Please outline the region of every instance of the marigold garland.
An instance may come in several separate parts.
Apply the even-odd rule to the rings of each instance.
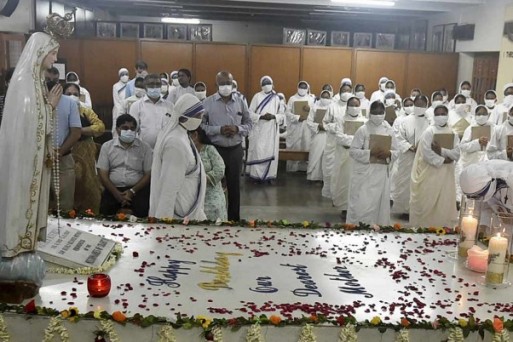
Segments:
[[[410,342],[409,335],[409,331],[406,329],[401,329],[398,333],[396,337],[396,342]]]
[[[309,324],[308,323],[302,328],[298,342],[317,342],[316,337],[313,332],[313,327]]]
[[[168,325],[163,325],[158,333],[158,338],[159,336],[158,342],[177,342],[176,338],[174,334],[174,330],[172,326]]]
[[[265,342],[264,338],[263,337],[261,327],[259,323],[259,322],[256,323],[250,326],[247,333],[246,338],[246,342]]]
[[[7,329],[3,315],[0,314],[0,341],[3,342],[9,342],[10,340],[10,336],[8,332],[7,333]]]
[[[339,334],[338,342],[357,342],[358,340],[356,329],[356,326],[350,323],[348,324],[342,328]]]
[[[213,339],[214,342],[223,342],[223,335],[221,327],[217,326],[212,329]]]
[[[57,334],[62,342],[69,342],[70,340],[69,334],[67,329],[63,326],[62,321],[62,320],[59,316],[55,316],[50,319],[50,322],[47,328],[45,329],[44,334],[43,342],[52,342],[54,338],[55,334]]]
[[[449,334],[447,342],[463,342],[464,340],[464,335],[462,329],[459,327],[454,327],[449,330]]]
[[[111,342],[120,342],[120,340],[117,334],[114,329],[114,325],[112,321],[105,320],[101,320],[100,322],[102,329],[102,330],[108,337],[110,341]]]

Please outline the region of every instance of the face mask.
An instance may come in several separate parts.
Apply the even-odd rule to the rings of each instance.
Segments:
[[[357,117],[361,111],[360,107],[347,107],[346,113],[351,116],[353,117]]]
[[[200,100],[202,100],[206,98],[206,91],[197,92],[197,90],[195,93],[196,97]]]
[[[163,87],[162,85],[160,89],[161,93],[162,94],[166,94],[168,91],[168,87],[167,85],[163,85]]]
[[[145,94],[146,96],[146,90],[141,88],[135,88],[135,89],[134,93],[136,97],[140,98],[144,96]]]
[[[433,101],[432,104],[432,108],[435,108],[440,105],[443,105],[443,101],[437,100],[435,101]]]
[[[179,81],[176,77],[175,79],[172,79],[172,85],[175,86],[179,86]]]
[[[298,88],[298,92],[297,90],[299,96],[305,96],[307,93],[307,89]]]
[[[395,91],[395,89],[385,89],[384,93],[385,95],[389,94],[393,94],[397,93]]]
[[[120,77],[120,81],[123,83],[127,83],[129,79],[129,76],[128,75],[124,75]]]
[[[410,107],[404,107],[404,112],[408,115],[413,114],[414,112],[414,107],[412,106],[408,106]]]
[[[410,96],[411,100],[414,101],[416,97],[417,96],[412,96],[414,95]]]
[[[137,77],[140,77],[145,78],[148,74],[148,72],[146,71],[142,71],[141,73],[137,73]]]
[[[385,102],[385,104],[387,107],[395,105],[395,99],[386,99]]]
[[[471,94],[471,90],[461,90],[461,94],[465,96],[467,98],[469,98]]]
[[[332,102],[332,100],[328,98],[321,98],[320,101],[321,106],[325,107],[329,106]]]
[[[420,107],[414,106],[414,112],[415,116],[423,116],[425,114],[426,110],[426,108],[422,107]]]
[[[340,96],[341,101],[346,102],[350,99],[351,95],[351,93],[345,92],[346,93],[341,93]]]
[[[455,109],[456,113],[460,114],[461,115],[465,114],[466,104],[461,104],[461,103],[459,104],[455,104]]]
[[[503,101],[504,104],[508,106],[512,104],[513,104],[513,95],[509,95],[505,96],[505,97]]]
[[[69,95],[69,97],[77,103],[80,103],[80,98],[78,96],[74,95]]]
[[[489,99],[485,99],[485,102],[484,100],[486,107],[491,108],[493,108],[495,105],[495,100]]]
[[[488,116],[486,115],[476,115],[475,118],[476,122],[478,125],[482,125],[486,124],[488,120]]]
[[[436,126],[441,127],[445,126],[447,124],[448,120],[448,116],[447,115],[444,115],[440,116],[434,116],[434,122]]]
[[[161,95],[161,89],[159,88],[147,88],[146,92],[148,96],[149,97],[155,99],[159,98]]]
[[[357,98],[361,99],[365,98],[365,91],[358,91],[360,92],[356,92],[355,94]]]
[[[380,86],[380,90],[384,92],[386,88],[385,89],[386,83],[385,81],[385,83],[381,83]]]
[[[221,85],[223,86],[218,86],[220,95],[225,97],[229,96],[232,92],[232,86],[230,85]]]
[[[370,120],[373,124],[377,125],[381,125],[383,123],[385,116],[384,114],[374,115],[376,114],[371,114],[370,116]]]
[[[270,85],[265,85],[261,87],[261,88],[264,93],[268,93],[272,91],[273,87],[272,84],[268,84]]]
[[[122,142],[127,143],[131,143],[135,140],[136,134],[136,132],[131,130],[121,130],[121,132],[119,138]]]
[[[448,100],[448,95],[444,95],[446,96],[443,96],[443,103],[446,103]]]
[[[181,122],[180,125],[188,131],[193,131],[197,129],[200,125],[202,121],[202,118],[191,118],[183,116],[182,117],[182,118],[186,118],[188,120],[184,122]]]

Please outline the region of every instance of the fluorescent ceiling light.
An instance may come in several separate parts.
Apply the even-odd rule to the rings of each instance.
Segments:
[[[379,6],[390,7],[395,6],[395,1],[391,1],[371,0],[331,0],[331,2],[336,3],[344,4],[354,6],[364,5],[365,6]]]
[[[168,17],[164,17],[160,20],[164,23],[168,23],[187,24],[198,24],[200,23],[200,19],[192,18],[178,18]]]

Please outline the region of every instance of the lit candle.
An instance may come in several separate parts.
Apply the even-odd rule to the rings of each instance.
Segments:
[[[89,293],[91,297],[104,297],[108,295],[110,291],[111,287],[111,280],[108,274],[94,274],[88,277],[87,285]]]
[[[508,247],[508,239],[503,237],[498,232],[497,236],[492,237],[489,242],[489,246],[488,250],[489,252],[488,267],[486,275],[486,282],[492,284],[502,284],[504,275],[506,258]]]
[[[460,242],[458,246],[459,254],[462,258],[467,256],[467,251],[475,244],[475,240],[478,224],[478,220],[470,215],[466,217],[463,217],[461,223]]]
[[[486,272],[488,263],[488,258],[489,254],[488,250],[482,250],[479,246],[475,245],[467,251],[468,256],[467,260],[467,264],[468,268],[474,271],[482,273]]]

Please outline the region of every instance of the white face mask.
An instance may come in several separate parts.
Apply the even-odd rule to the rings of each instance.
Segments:
[[[195,91],[195,93],[196,97],[200,100],[202,100],[206,98],[206,91],[200,91],[202,92]]]
[[[385,89],[384,93],[385,95],[390,94],[394,94],[396,93],[395,89]]]
[[[436,100],[432,102],[432,108],[435,108],[440,105],[443,105],[443,101],[437,100]]]
[[[146,91],[146,95],[147,93],[148,97],[155,99],[160,98],[161,94],[161,89],[159,88],[147,88]]]
[[[360,99],[364,99],[365,97],[365,91],[358,91],[360,92],[356,92],[355,95],[356,97]]]
[[[197,129],[200,125],[202,121],[202,118],[193,118],[182,116],[182,118],[186,118],[188,120],[184,122],[180,122],[180,125],[188,131],[193,131]]]
[[[141,88],[135,88],[135,89],[134,93],[136,97],[140,98],[146,95],[146,90]]]
[[[346,102],[350,99],[351,95],[351,93],[347,92],[343,92],[345,93],[341,93],[340,96],[341,101]]]
[[[120,81],[123,83],[127,83],[129,79],[129,76],[128,75],[124,75],[120,77]]]
[[[485,103],[486,107],[491,108],[493,108],[495,106],[496,100],[490,99],[485,99]]]
[[[466,108],[466,104],[464,104],[458,103],[460,104],[455,104],[455,112],[461,115],[465,114]]]
[[[229,96],[232,92],[232,86],[230,85],[220,85],[222,86],[218,86],[219,92],[220,95],[225,97]]]
[[[446,103],[448,100],[448,95],[444,95],[446,96],[443,96],[443,103]]]
[[[136,132],[131,130],[121,130],[119,138],[122,142],[127,143],[131,143],[135,140],[136,134]]]
[[[383,123],[385,116],[385,114],[378,114],[380,115],[371,114],[370,116],[370,120],[373,124],[377,125],[381,125]]]
[[[272,91],[273,87],[273,85],[271,84],[267,85],[265,85],[261,87],[261,88],[264,93],[268,93]]]
[[[414,112],[415,116],[421,116],[425,115],[427,109],[423,107],[420,107],[414,106]]]
[[[172,85],[176,87],[180,85],[179,82],[178,78],[174,78],[173,80],[172,78]]]
[[[478,125],[482,125],[486,124],[488,120],[488,116],[486,115],[476,115],[475,118],[475,120]]]
[[[386,99],[385,102],[385,104],[387,107],[395,105],[395,99]]]
[[[139,72],[136,73],[136,77],[140,77],[145,78],[148,74],[148,72],[147,71],[143,71],[139,73]]]
[[[161,94],[166,94],[168,91],[168,85],[162,85],[160,90],[161,92]]]
[[[307,89],[300,88],[299,87],[297,92],[299,96],[305,96],[307,93]]]
[[[507,106],[511,106],[509,105],[513,104],[513,95],[508,95],[504,97],[503,104]]]
[[[321,98],[320,101],[321,106],[325,107],[330,105],[332,102],[332,100],[328,98]]]
[[[461,90],[461,94],[465,96],[467,98],[469,98],[471,95],[471,90]]]
[[[434,116],[434,122],[436,126],[441,127],[445,126],[447,124],[448,120],[448,116],[447,115],[444,115],[440,116]]]
[[[408,115],[413,114],[414,112],[414,107],[412,106],[407,106],[409,107],[404,107],[404,112]]]
[[[411,100],[413,100],[414,101],[416,97],[417,96],[412,95],[411,97],[410,95]]]
[[[380,90],[384,92],[386,88],[385,89],[386,83],[386,82],[382,83],[380,85]]]
[[[359,107],[347,107],[346,113],[351,116],[353,117],[357,117],[360,113],[361,112],[361,108]]]

